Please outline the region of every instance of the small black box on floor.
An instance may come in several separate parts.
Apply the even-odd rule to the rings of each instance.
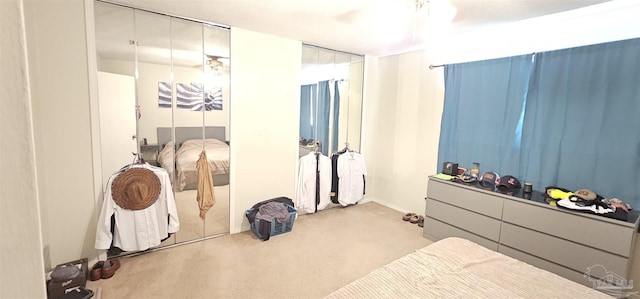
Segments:
[[[79,286],[81,287],[85,287],[88,273],[88,258],[61,264],[55,267],[51,274],[51,279],[47,283],[47,288],[48,298],[51,299],[59,298],[66,294],[66,290],[71,290]],[[71,276],[68,278],[61,279],[56,276],[56,274],[61,272],[66,273]],[[63,271],[71,269],[62,269],[66,267],[74,267],[78,270],[73,269],[73,271]]]

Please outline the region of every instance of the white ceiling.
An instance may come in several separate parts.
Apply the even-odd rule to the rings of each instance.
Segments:
[[[352,53],[376,56],[384,56],[428,48],[432,44],[437,42],[439,36],[468,32],[486,26],[506,23],[580,8],[608,1],[604,0],[448,0],[457,11],[451,22],[441,23],[436,17],[444,15],[437,5],[443,4],[446,0],[431,0],[431,8],[428,12],[424,9],[417,13],[412,13],[410,8],[414,0],[182,0],[118,0],[117,2],[128,6],[230,26],[300,40],[305,43]]]

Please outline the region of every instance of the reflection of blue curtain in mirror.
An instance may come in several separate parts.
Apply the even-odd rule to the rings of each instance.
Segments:
[[[333,104],[334,108],[333,115],[333,123],[332,144],[332,148],[331,152],[333,153],[337,152],[338,144],[339,121],[340,104],[339,81],[334,81],[334,99]]]
[[[318,83],[318,100],[317,123],[316,121],[317,129],[317,140],[321,142],[322,148],[322,154],[328,155],[329,126],[330,113],[331,95],[329,84],[329,81],[322,81]]]
[[[315,107],[316,99],[316,92],[317,88],[316,84],[311,84],[307,85],[301,85],[300,110],[300,138],[306,140],[311,139],[315,139],[314,132],[314,118],[313,116],[315,109],[312,108]]]

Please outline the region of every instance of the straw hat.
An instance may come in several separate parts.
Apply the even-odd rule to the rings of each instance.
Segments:
[[[114,180],[111,187],[112,196],[117,205],[125,209],[134,210],[139,210],[144,209],[152,205],[157,199],[160,193],[161,185],[159,178],[150,170],[143,168],[130,168],[118,175]]]

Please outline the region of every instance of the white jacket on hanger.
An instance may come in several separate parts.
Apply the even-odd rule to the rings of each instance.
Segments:
[[[364,195],[364,178],[367,174],[364,158],[361,154],[352,151],[348,151],[339,156],[337,162],[337,174],[339,178],[338,187],[338,200],[340,204],[344,206],[356,203],[362,199]]]
[[[316,159],[315,152],[311,152],[299,159],[299,168],[298,179],[295,202],[296,208],[303,210],[307,213],[314,213],[316,210]],[[320,171],[320,199],[317,208],[318,211],[324,209],[330,203],[331,181],[331,171],[332,167],[330,158],[318,152],[318,167]]]
[[[141,210],[128,210],[117,205],[112,196],[111,187],[114,180],[121,172],[115,173],[109,178],[106,188],[97,226],[95,245],[95,249],[110,249],[113,239],[113,245],[125,251],[141,251],[159,245],[161,241],[179,230],[179,220],[175,201],[168,173],[165,169],[145,164],[133,164],[132,167],[140,167],[148,169],[158,176],[161,184],[161,189],[158,199],[150,206]],[[111,215],[115,215],[115,225],[111,233]]]

